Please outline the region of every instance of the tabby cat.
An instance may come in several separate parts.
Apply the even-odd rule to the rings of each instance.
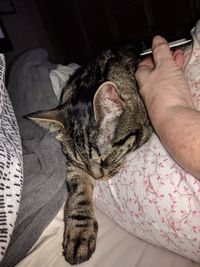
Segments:
[[[95,250],[98,226],[94,213],[93,196],[94,178],[105,181],[117,173],[123,161],[124,157],[129,151],[137,149],[140,146],[150,137],[152,130],[145,108],[138,92],[134,74],[138,59],[135,45],[123,45],[125,46],[104,50],[94,61],[83,68],[73,77],[64,90],[60,104],[56,109],[49,111],[39,112],[29,117],[35,122],[51,131],[55,132],[56,137],[61,143],[67,159],[67,184],[69,195],[66,203],[64,216],[65,226],[63,247],[65,258],[70,264],[79,264],[89,259]]]

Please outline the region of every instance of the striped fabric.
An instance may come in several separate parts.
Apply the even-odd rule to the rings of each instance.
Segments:
[[[23,180],[22,156],[22,152],[21,141],[18,127],[14,113],[7,91],[4,84],[5,76],[5,63],[4,56],[0,53],[0,261],[1,261],[9,244],[10,238],[12,234],[19,206],[21,195]]]

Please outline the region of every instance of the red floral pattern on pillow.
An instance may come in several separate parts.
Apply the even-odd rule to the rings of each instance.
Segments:
[[[97,207],[123,228],[138,237],[158,246],[163,247],[186,257],[200,263],[200,181],[196,179],[174,162],[160,142],[157,136],[153,134],[149,141],[136,151],[129,154],[126,158],[123,167],[117,175],[110,180],[103,182],[101,181],[96,183],[95,192],[95,199]],[[185,50],[185,75],[188,81],[196,108],[200,111],[200,21],[198,21],[193,34],[193,44]]]

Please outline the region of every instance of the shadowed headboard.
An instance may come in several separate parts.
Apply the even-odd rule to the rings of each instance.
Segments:
[[[149,43],[153,35],[160,34],[166,37],[168,41],[176,40],[184,37],[194,25],[200,14],[200,5],[198,0],[166,0],[164,1],[156,0],[72,0],[68,1],[64,0],[53,1],[45,0],[36,0],[43,20],[58,58],[59,62],[64,63],[75,61],[81,63],[106,44],[115,41],[120,41],[133,39],[143,41]]]

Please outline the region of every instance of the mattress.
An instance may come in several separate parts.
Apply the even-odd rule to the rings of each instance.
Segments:
[[[99,225],[99,230],[97,240],[97,246],[95,252],[90,260],[81,264],[80,267],[148,267],[196,267],[200,265],[191,261],[183,257],[161,248],[156,247],[142,240],[137,238],[121,228],[100,211],[96,208],[96,214]],[[66,262],[62,254],[62,244],[64,224],[63,219],[63,206],[56,216],[46,229],[45,229],[40,237],[28,254],[21,262],[16,265],[16,267],[66,267],[71,265]]]

